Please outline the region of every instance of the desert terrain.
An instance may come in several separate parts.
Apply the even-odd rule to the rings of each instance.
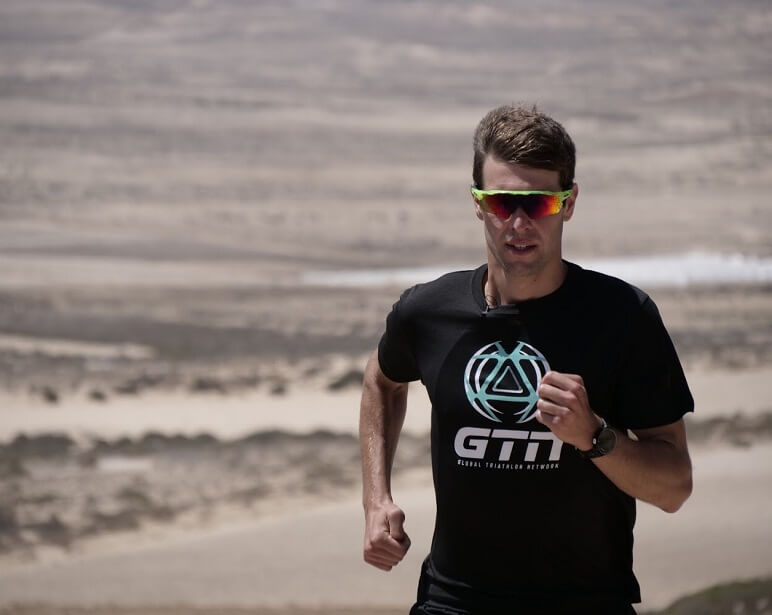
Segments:
[[[668,257],[664,282],[644,285],[660,309],[684,365],[698,407],[687,422],[695,467],[695,492],[682,511],[671,517],[642,504],[637,525],[636,568],[644,592],[643,612],[658,612],[682,596],[733,582],[726,612],[769,612],[772,559],[772,212],[765,199],[772,189],[772,12],[765,1],[701,2],[445,2],[169,0],[6,0],[0,4],[0,468],[0,614],[143,613],[405,614],[431,537],[433,513],[428,441],[429,403],[416,385],[397,457],[395,496],[403,501],[414,543],[409,559],[387,576],[361,562],[360,469],[356,437],[359,387],[367,355],[377,343],[387,312],[407,283],[379,276],[384,272],[475,267],[484,259],[482,235],[470,203],[472,131],[486,110],[506,102],[534,103],[563,122],[577,143],[579,202],[565,233],[565,257],[580,263]],[[734,263],[753,275],[688,279],[677,270],[689,256]]]

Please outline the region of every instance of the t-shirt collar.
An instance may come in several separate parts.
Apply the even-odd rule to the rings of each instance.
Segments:
[[[560,286],[549,294],[513,304],[495,307],[489,307],[485,299],[483,285],[488,268],[487,263],[483,264],[474,271],[472,278],[472,287],[471,291],[476,304],[484,311],[499,310],[503,308],[530,306],[538,306],[550,303],[561,296],[574,282],[578,274],[582,268],[578,265],[569,261],[563,260],[566,265],[566,275]]]

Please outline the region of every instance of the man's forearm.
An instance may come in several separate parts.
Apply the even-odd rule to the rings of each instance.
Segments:
[[[365,371],[360,416],[360,438],[363,474],[363,502],[365,516],[364,561],[384,571],[390,570],[402,560],[410,547],[410,539],[404,529],[405,514],[393,501],[391,494],[391,470],[406,410],[407,384],[391,381],[382,373],[376,352],[371,356]]]
[[[372,354],[365,370],[359,428],[363,475],[363,500],[366,508],[369,504],[379,503],[391,498],[390,486],[392,466],[401,429],[405,418],[407,397],[407,383],[393,383],[381,373],[376,352]]]
[[[690,495],[692,486],[691,467],[683,419],[657,427],[635,430],[636,441],[617,430],[617,444],[613,451],[605,456],[593,458],[592,462],[619,488],[629,495],[655,505],[668,512],[675,512]],[[584,450],[588,450],[592,442],[592,435],[602,423],[602,419],[592,411],[583,379],[580,375],[549,371],[542,379],[538,389],[539,397],[536,418],[563,441]]]
[[[633,440],[618,431],[617,445],[611,454],[593,459],[598,468],[620,489],[631,496],[654,505],[667,512],[676,512],[692,492],[692,474],[690,458],[684,446],[666,439],[652,438]]]

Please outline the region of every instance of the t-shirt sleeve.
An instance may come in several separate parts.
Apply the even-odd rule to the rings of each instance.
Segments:
[[[618,426],[633,429],[642,429],[661,426],[675,422],[694,409],[694,402],[673,343],[662,321],[657,307],[649,297],[642,304],[639,316],[632,325],[633,330],[622,361],[617,390],[617,407],[622,424]]]
[[[408,309],[406,305],[409,297],[414,289],[408,289],[393,306],[391,311],[387,318],[385,331],[381,338],[378,348],[378,356],[381,369],[386,376],[396,382],[406,382],[420,379],[420,375],[415,354],[415,338],[410,320],[407,315]]]

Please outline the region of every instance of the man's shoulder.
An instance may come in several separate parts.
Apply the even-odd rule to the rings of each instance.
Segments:
[[[577,287],[583,294],[596,300],[618,305],[636,306],[641,307],[651,302],[650,296],[640,288],[620,278],[590,269],[586,269],[574,263],[568,263],[572,270]]]
[[[480,274],[481,268],[466,270],[459,270],[446,273],[432,280],[418,284],[404,291],[399,302],[402,308],[407,310],[414,309],[424,310],[439,307],[447,307],[462,303],[466,303],[473,299],[473,282]]]

